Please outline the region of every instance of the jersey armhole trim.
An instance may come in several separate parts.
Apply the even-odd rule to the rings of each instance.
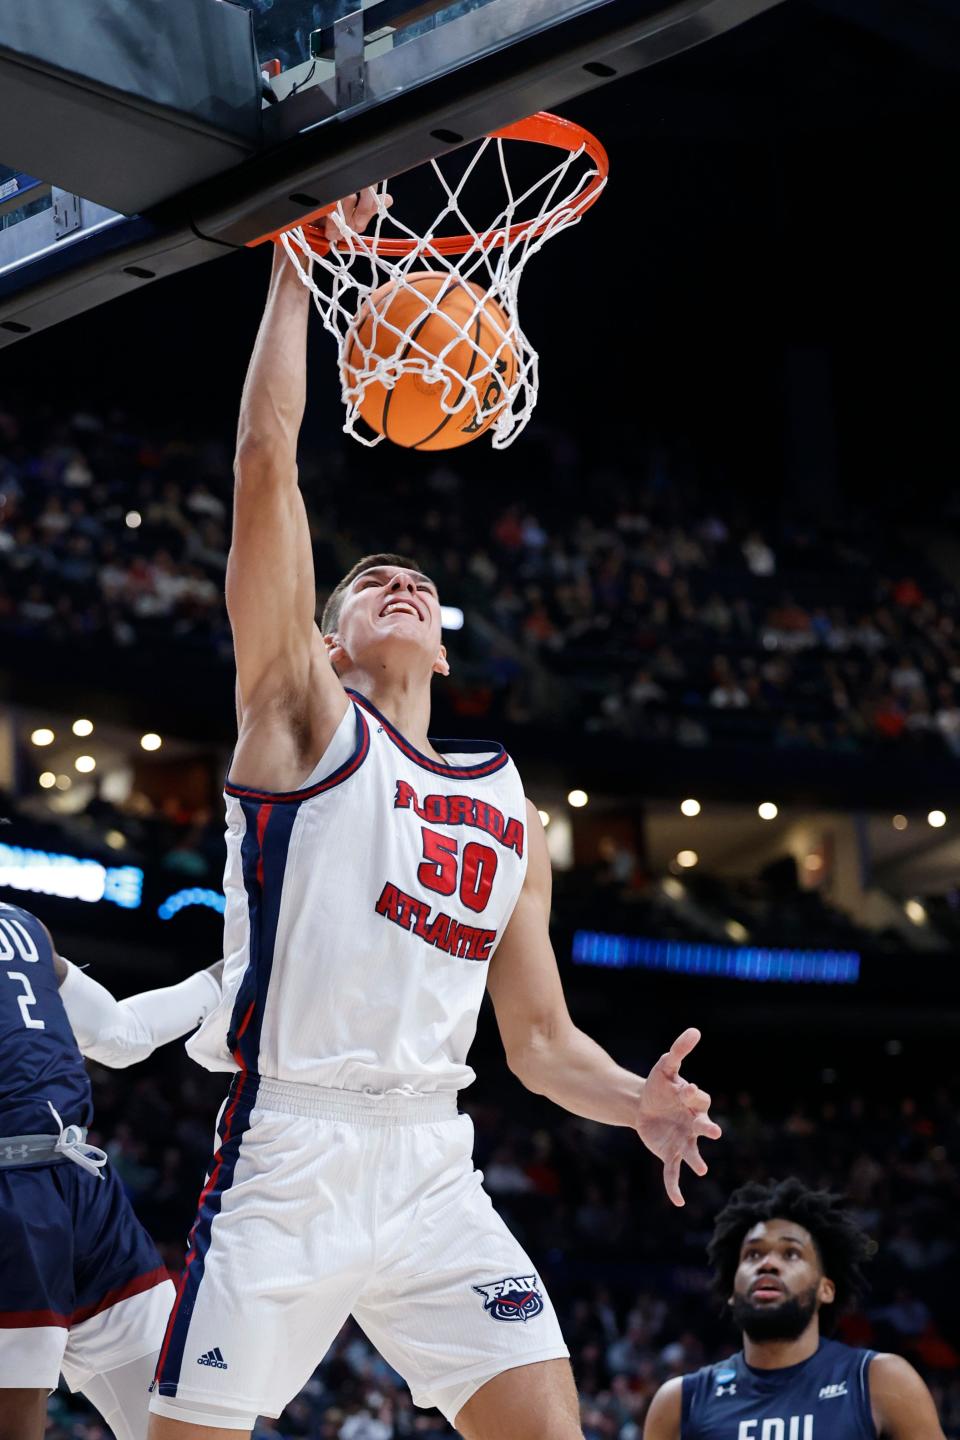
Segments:
[[[355,702],[353,706],[357,727],[357,738],[354,750],[350,758],[320,782],[302,789],[284,792],[243,788],[233,785],[228,777],[224,785],[225,793],[233,798],[257,800],[277,804],[297,804],[334,788],[350,778],[362,765],[369,751],[370,739],[368,723],[360,707]]]
[[[682,1439],[684,1429],[689,1423],[695,1385],[697,1377],[696,1373],[685,1375],[681,1378],[681,1408],[679,1433]]]
[[[879,1440],[879,1434],[874,1420],[870,1395],[869,1378],[870,1365],[878,1352],[867,1350],[862,1354],[859,1369],[859,1386],[865,1422],[872,1440]]]

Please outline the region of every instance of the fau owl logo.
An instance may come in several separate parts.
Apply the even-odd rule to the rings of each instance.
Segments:
[[[537,1279],[535,1275],[508,1277],[486,1284],[471,1287],[484,1298],[484,1309],[495,1319],[503,1321],[526,1321],[541,1313],[544,1307],[542,1297],[537,1287]]]

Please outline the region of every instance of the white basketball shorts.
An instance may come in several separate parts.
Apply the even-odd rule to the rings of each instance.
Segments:
[[[552,1305],[529,1258],[494,1210],[472,1161],[473,1127],[469,1117],[457,1114],[454,1095],[383,1096],[308,1087],[239,1075],[218,1121],[219,1142],[188,1246],[188,1258],[160,1357],[151,1410],[184,1419],[191,1405],[276,1418],[312,1375],[349,1313],[409,1385],[415,1405],[438,1408],[450,1421],[481,1385],[506,1369],[568,1355]]]

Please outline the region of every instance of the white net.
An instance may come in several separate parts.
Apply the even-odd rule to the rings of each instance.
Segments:
[[[434,409],[447,438],[418,448],[445,448],[486,431],[498,450],[511,445],[528,423],[538,396],[538,355],[519,323],[518,290],[527,262],[558,232],[576,224],[603,187],[605,175],[585,142],[572,150],[549,149],[500,134],[461,148],[443,159],[448,172],[454,155],[460,174],[452,179],[435,159],[415,173],[421,178],[429,170],[441,188],[441,209],[423,224],[403,220],[396,182],[390,184],[395,204],[386,205],[388,181],[377,187],[377,211],[363,235],[350,227],[340,206],[331,215],[343,238],[335,247],[322,243],[322,230],[306,225],[280,237],[304,284],[310,289],[325,326],[338,342],[345,431],[366,446],[383,440],[376,414],[387,420],[383,398],[408,375],[416,375],[424,410]],[[494,219],[480,230],[465,213],[470,189],[478,191],[488,212],[494,183],[502,187],[502,201]],[[511,178],[508,156],[515,169],[526,171],[538,160],[540,172],[534,180]],[[311,262],[305,269],[298,261],[298,252]],[[439,315],[439,323],[430,325],[425,317]],[[545,155],[551,168],[541,173]]]

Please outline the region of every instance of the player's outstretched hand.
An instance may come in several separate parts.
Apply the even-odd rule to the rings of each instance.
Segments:
[[[344,223],[355,231],[362,233],[378,211],[378,191],[373,187],[369,187],[341,200],[337,207],[328,214],[324,222],[325,235],[331,246],[342,246],[344,242]],[[383,203],[388,209],[392,204],[394,199],[388,194],[383,196]]]
[[[644,1086],[635,1127],[647,1148],[663,1161],[665,1188],[672,1203],[681,1207],[684,1203],[680,1188],[681,1164],[686,1163],[697,1176],[705,1176],[708,1168],[699,1151],[699,1139],[719,1139],[722,1133],[719,1126],[708,1117],[711,1096],[680,1076],[680,1065],[700,1041],[701,1035],[697,1029],[689,1028],[679,1036],[651,1070]]]

